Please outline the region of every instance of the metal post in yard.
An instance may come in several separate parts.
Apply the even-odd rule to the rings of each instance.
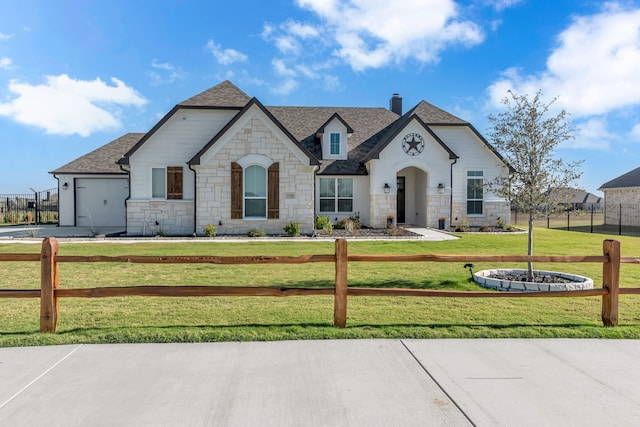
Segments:
[[[594,204],[592,204],[591,207],[591,212],[590,227],[590,231],[593,235],[593,230],[594,212]]]
[[[567,211],[567,231],[570,231],[570,212],[572,211]]]
[[[622,204],[620,204],[619,213],[619,235],[622,235]]]

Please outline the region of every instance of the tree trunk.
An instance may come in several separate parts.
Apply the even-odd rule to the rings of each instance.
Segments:
[[[532,255],[533,243],[533,214],[530,212],[528,222],[528,251],[527,253],[530,257]],[[534,263],[530,262],[528,264],[528,277],[530,281],[534,281],[533,264]]]

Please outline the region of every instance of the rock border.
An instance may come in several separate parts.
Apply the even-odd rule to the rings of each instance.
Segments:
[[[511,273],[520,274],[526,274],[527,270],[511,269],[495,269],[491,270],[483,270],[473,274],[473,278],[475,282],[484,287],[501,291],[520,292],[557,291],[565,291],[576,290],[593,289],[594,284],[592,279],[583,276],[565,273],[549,271],[536,270],[536,273],[547,275],[558,276],[571,281],[573,283],[543,283],[533,282],[513,281],[501,279],[497,279],[489,277],[493,274],[507,274]]]

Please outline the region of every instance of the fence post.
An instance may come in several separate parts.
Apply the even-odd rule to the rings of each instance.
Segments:
[[[607,288],[608,294],[602,296],[602,319],[604,326],[618,326],[618,310],[619,290],[620,268],[621,253],[620,252],[620,241],[608,239],[603,241],[603,251],[604,255],[609,257],[608,262],[603,263],[603,288]]]
[[[50,237],[43,239],[41,254],[41,299],[40,322],[40,332],[45,333],[53,333],[57,332],[57,327],[59,311],[58,299],[55,294],[55,290],[59,285],[58,262],[57,264],[56,257],[58,253],[58,243],[55,238]]]
[[[343,238],[335,240],[335,253],[336,257],[335,272],[335,283],[334,306],[334,326],[340,328],[346,327],[347,309],[347,301],[348,259],[347,240]]]

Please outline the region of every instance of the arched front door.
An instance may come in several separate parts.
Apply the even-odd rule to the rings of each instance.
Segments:
[[[422,170],[415,167],[407,167],[397,172],[396,177],[397,190],[396,209],[396,213],[397,223],[401,224],[403,223],[423,227],[427,227],[427,206],[428,174]]]

